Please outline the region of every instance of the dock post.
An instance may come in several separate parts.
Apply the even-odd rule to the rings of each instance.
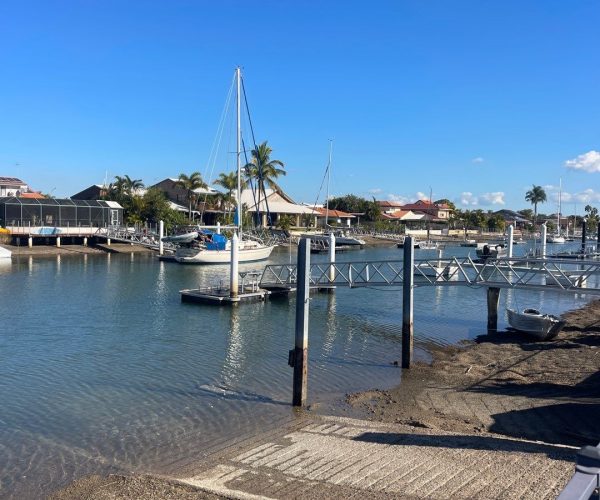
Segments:
[[[292,358],[293,360],[292,365],[294,370],[293,377],[293,406],[302,406],[306,403],[307,389],[308,340],[309,312],[310,265],[310,238],[302,238],[299,242],[297,262],[297,286],[296,309],[295,336],[295,347]]]
[[[162,240],[164,236],[164,224],[163,220],[159,220],[159,255],[163,256],[164,252],[164,245]]]
[[[56,241],[56,247],[61,247],[61,237],[59,236],[57,236]]]
[[[499,302],[500,288],[494,287],[489,287],[487,290],[487,299],[488,313],[487,328],[488,334],[497,332],[498,316],[498,308]]]
[[[217,234],[221,234],[221,229],[220,225],[221,226],[220,222],[217,222],[217,228],[216,230]]]
[[[33,239],[31,235],[29,235],[28,240],[28,247],[31,248],[32,248],[33,244]]]
[[[547,228],[546,223],[545,223],[541,225],[541,257],[545,259],[547,254]]]
[[[587,224],[585,220],[584,220],[582,224],[582,233],[581,248],[581,252],[584,256],[586,248],[587,230]]]
[[[410,368],[413,357],[413,289],[414,277],[413,273],[414,263],[414,246],[413,237],[407,236],[404,241],[403,283],[403,312],[402,335],[402,368]]]
[[[83,246],[87,247],[88,245],[88,239],[89,238],[85,237],[83,239]]]
[[[336,240],[335,236],[332,232],[329,237],[329,261],[330,265],[329,272],[329,279],[331,285],[335,282],[335,266],[336,244]],[[333,289],[330,289],[330,292],[333,292]]]
[[[238,237],[237,233],[234,233],[231,242],[231,254],[230,277],[230,298],[237,298],[238,296]]]
[[[508,226],[508,246],[507,257],[512,259],[513,255],[514,235],[514,227],[512,224]]]

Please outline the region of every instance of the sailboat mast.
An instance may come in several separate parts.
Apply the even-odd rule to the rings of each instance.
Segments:
[[[237,220],[238,232],[241,236],[242,226],[241,188],[241,94],[240,90],[241,82],[241,68],[237,66],[236,71],[237,100],[236,105],[236,145],[237,167],[237,191],[236,195],[237,211]]]
[[[560,235],[561,233],[560,221],[561,211],[561,207],[562,187],[562,178],[560,178],[559,181],[559,193],[558,204],[557,225],[557,234]]]
[[[332,140],[330,140],[330,144],[328,161],[327,172],[327,182],[326,205],[326,216],[325,225],[328,226],[329,204],[329,198],[330,194],[329,192],[330,180],[330,176],[332,156]]]

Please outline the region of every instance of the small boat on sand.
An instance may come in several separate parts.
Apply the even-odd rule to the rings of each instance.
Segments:
[[[508,322],[513,329],[530,335],[539,340],[549,340],[557,336],[567,322],[553,315],[547,314],[542,314],[538,309],[528,308],[520,312],[507,308]]]

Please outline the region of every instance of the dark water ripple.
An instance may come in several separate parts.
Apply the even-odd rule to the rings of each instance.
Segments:
[[[164,471],[235,438],[291,417],[291,370],[287,365],[288,350],[293,347],[295,304],[294,299],[244,305],[235,309],[198,306],[180,303],[179,290],[228,279],[227,267],[191,267],[160,263],[148,256],[105,255],[36,259],[24,258],[0,270],[0,313],[3,320],[0,337],[0,498],[36,498],[84,474],[134,470]],[[392,363],[400,358],[402,297],[399,289],[338,289],[335,294],[311,296],[309,393],[311,401],[328,401],[350,391],[389,386],[400,382],[401,371]],[[418,288],[415,293],[415,343],[417,359],[428,359],[430,349],[482,334],[485,327],[485,295],[482,290],[458,288]],[[524,295],[502,293],[502,304],[518,301],[521,306],[544,304],[544,309],[558,313],[584,303],[586,299],[548,292]],[[340,255],[338,260],[369,260],[401,257],[396,249],[379,248]],[[273,254],[272,262],[289,262],[287,250]],[[251,269],[261,266],[252,263],[241,268]]]

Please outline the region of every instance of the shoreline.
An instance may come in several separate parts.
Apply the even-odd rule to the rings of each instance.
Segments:
[[[541,441],[570,446],[597,445],[600,440],[600,426],[593,424],[600,421],[600,300],[593,300],[582,307],[562,314],[568,323],[557,338],[551,341],[537,342],[523,334],[505,331],[490,335],[481,335],[472,341],[463,341],[458,345],[439,348],[432,353],[433,359],[430,364],[419,362],[403,373],[401,383],[393,389],[365,391],[348,395],[346,401],[351,408],[372,421],[409,425],[413,427],[459,432],[489,432],[504,436]]]

